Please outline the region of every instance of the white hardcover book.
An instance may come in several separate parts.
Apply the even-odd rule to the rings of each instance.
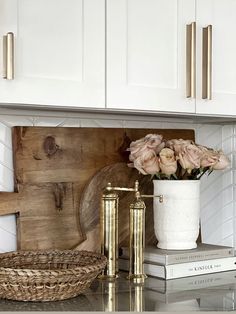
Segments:
[[[189,250],[167,250],[156,248],[158,247],[150,246],[146,247],[144,253],[144,258],[145,262],[157,263],[165,265],[182,263],[206,260],[234,256],[234,248],[232,247],[215,245],[200,243],[197,248]],[[120,257],[129,259],[129,247],[122,247],[120,250]]]
[[[147,275],[154,276],[166,279],[166,280],[171,279],[185,277],[214,273],[233,270],[236,270],[236,257],[228,257],[226,258],[216,259],[186,263],[167,265],[153,264],[145,262],[144,265],[144,271]],[[127,271],[129,270],[129,260],[119,258],[119,269]]]

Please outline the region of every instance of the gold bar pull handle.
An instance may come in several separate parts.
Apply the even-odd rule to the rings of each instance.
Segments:
[[[14,34],[12,32],[8,32],[10,33],[7,33],[7,79],[10,80],[14,79]]]
[[[5,34],[3,37],[3,71],[2,69],[3,73],[3,78],[6,79],[7,79],[7,37]]]
[[[189,98],[195,98],[196,96],[196,22],[192,22],[191,24],[186,25],[186,97]]]
[[[3,36],[3,78],[9,80],[13,80],[14,78],[14,34],[11,32],[10,32]]]
[[[205,99],[211,100],[212,98],[212,25],[208,25],[207,27],[203,28],[203,32],[202,34],[203,38],[202,55],[202,98]]]

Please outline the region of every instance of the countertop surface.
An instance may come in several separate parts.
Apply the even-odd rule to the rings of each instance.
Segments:
[[[22,302],[6,300],[0,300],[0,311],[82,311],[103,311],[107,312],[118,311],[158,311],[162,312],[167,311],[175,312],[192,311],[234,311],[236,308],[236,271],[227,272],[170,280],[166,281],[152,277],[147,278],[143,285],[134,284],[126,279],[126,273],[121,273],[120,278],[112,282],[95,280],[85,293],[75,298],[62,301],[48,302]]]

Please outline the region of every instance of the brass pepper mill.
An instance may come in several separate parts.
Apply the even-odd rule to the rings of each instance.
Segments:
[[[111,185],[112,184],[108,183],[107,187],[102,196],[102,200],[100,216],[101,241],[101,253],[107,257],[107,265],[105,269],[102,274],[98,277],[102,279],[108,278],[112,279],[118,277],[118,206],[119,198],[117,193],[110,189]]]
[[[130,255],[129,272],[128,279],[132,279],[135,283],[139,283],[139,284],[143,283],[145,278],[147,278],[144,272],[144,259],[145,237],[145,213],[146,207],[144,202],[141,198],[150,198],[157,197],[159,198],[159,202],[163,202],[163,195],[140,195],[139,190],[135,194],[135,200],[133,204],[130,204],[130,238],[129,251]]]
[[[136,181],[134,188],[114,187],[113,188],[109,182],[104,190],[102,197],[102,200],[100,216],[101,244],[101,253],[107,257],[107,265],[104,271],[99,277],[101,279],[114,279],[118,277],[118,207],[119,199],[118,195],[115,191],[138,192],[138,181]]]
[[[136,282],[139,283],[143,282],[146,277],[144,271],[144,267],[143,263],[144,259],[145,235],[145,211],[146,207],[144,202],[141,200],[139,191],[138,193],[137,191],[136,196],[134,203],[130,204],[130,240],[129,251],[130,249],[129,256],[130,258],[128,279],[132,279]]]

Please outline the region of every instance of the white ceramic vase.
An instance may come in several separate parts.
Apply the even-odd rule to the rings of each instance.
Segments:
[[[158,243],[157,248],[179,250],[192,249],[197,247],[196,241],[198,237],[199,231],[200,201],[200,180],[154,180],[154,195],[163,195],[163,201],[161,204],[158,198],[154,198],[154,205],[153,209],[154,213],[154,228]]]

